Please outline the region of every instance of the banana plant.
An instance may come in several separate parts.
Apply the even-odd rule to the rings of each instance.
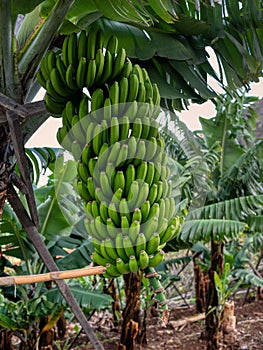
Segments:
[[[248,87],[249,82],[258,79],[262,69],[261,47],[262,43],[261,15],[262,3],[256,0],[240,2],[223,0],[222,4],[212,1],[185,2],[155,1],[149,0],[141,3],[136,0],[125,3],[119,0],[108,0],[104,2],[93,0],[77,0],[13,1],[2,0],[0,6],[0,90],[1,94],[0,123],[0,178],[1,182],[0,195],[0,217],[11,185],[11,179],[15,182],[14,167],[17,158],[23,178],[24,167],[20,157],[23,153],[23,142],[30,138],[49,116],[42,101],[31,103],[39,89],[36,79],[36,72],[41,65],[42,57],[49,48],[55,51],[61,47],[65,34],[87,29],[93,23],[110,36],[110,29],[114,30],[125,49],[126,45],[131,60],[143,62],[149,71],[152,81],[158,83],[161,91],[163,106],[173,109],[185,107],[190,100],[201,103],[207,99],[215,98],[216,94],[206,81],[210,75],[222,84],[225,76],[230,89],[244,84]],[[208,46],[212,47],[216,53],[221,71],[219,78],[209,63],[206,48]],[[34,207],[31,213],[33,222],[37,223],[37,217]],[[28,176],[24,176],[28,188],[32,193]],[[17,185],[22,191],[26,192],[21,182],[17,181]],[[101,350],[101,347],[93,337],[94,346]],[[38,246],[40,254],[46,248]],[[86,333],[93,334],[87,325]],[[32,202],[32,194],[26,197]],[[53,262],[45,262],[55,268]],[[21,141],[21,130],[25,139]],[[12,142],[16,149],[15,158]],[[12,192],[10,202],[16,193]],[[19,138],[20,144],[16,144]]]
[[[200,242],[211,244],[210,266],[208,270],[209,276],[209,283],[208,302],[206,322],[206,330],[208,338],[208,349],[215,349],[219,347],[217,333],[220,326],[220,319],[216,313],[219,303],[217,291],[219,280],[224,273],[224,247],[226,242],[237,241],[242,236],[249,237],[249,232],[257,227],[256,223],[260,223],[260,211],[262,207],[262,173],[261,162],[263,145],[261,140],[256,140],[253,132],[255,115],[253,111],[247,114],[244,121],[244,107],[249,107],[252,100],[239,93],[236,100],[232,101],[228,94],[217,101],[217,113],[215,117],[207,120],[200,118],[202,129],[199,133],[204,136],[195,138],[195,142],[199,143],[199,147],[192,148],[188,142],[187,148],[180,148],[180,137],[172,138],[170,142],[174,140],[177,145],[174,149],[176,154],[180,156],[180,162],[183,158],[180,152],[184,153],[184,166],[186,174],[192,171],[192,177],[188,175],[188,180],[183,187],[190,187],[190,191],[181,191],[181,197],[190,192],[188,211],[180,233],[174,240],[168,243],[171,248],[177,250],[181,247],[190,247]],[[259,286],[263,285],[262,280],[252,272],[237,270],[235,275],[248,280]],[[203,155],[188,158],[186,153],[193,155],[193,151],[203,150]],[[184,136],[183,141],[187,137],[194,137],[181,130]],[[194,177],[197,177],[198,188],[194,186]],[[200,166],[195,166],[198,158]],[[205,197],[197,195],[201,192]]]

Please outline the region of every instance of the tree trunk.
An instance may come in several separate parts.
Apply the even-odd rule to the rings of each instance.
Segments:
[[[12,335],[10,331],[8,330],[2,330],[0,333],[0,349],[5,350],[12,350],[12,344],[11,339]]]
[[[217,242],[211,241],[211,265],[208,273],[209,275],[209,283],[207,300],[206,317],[206,332],[207,346],[207,350],[221,350],[222,335],[222,331],[221,316],[218,309],[219,303],[214,277],[215,271],[221,278],[223,270],[224,262],[223,246],[224,246],[223,242]]]
[[[194,259],[194,272],[195,290],[196,308],[197,312],[201,313],[205,312],[207,303],[206,299],[208,291],[208,285],[209,283],[208,276],[207,272],[203,271],[200,267],[196,261],[196,259]]]
[[[107,294],[109,294],[112,298],[113,299],[112,306],[112,310],[114,326],[118,326],[119,320],[118,314],[119,316],[121,312],[121,307],[120,305],[116,287],[115,280],[113,279],[107,289]]]
[[[7,197],[7,189],[10,178],[9,180],[10,175],[8,171],[8,170],[11,165],[9,162],[9,158],[11,155],[11,151],[13,155],[13,153],[12,149],[10,146],[10,142],[8,128],[5,126],[1,126],[0,124],[0,218],[1,220],[4,205]]]
[[[141,279],[141,275],[137,273],[133,274],[132,272],[128,274],[124,275],[125,289],[126,301],[126,305],[123,311],[123,316],[122,329],[119,347],[118,350],[134,350],[135,348],[136,340],[138,336],[139,332],[140,308],[140,297]]]

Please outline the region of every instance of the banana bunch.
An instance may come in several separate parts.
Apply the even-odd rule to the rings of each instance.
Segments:
[[[165,143],[159,132],[156,119],[160,112],[160,95],[157,85],[152,83],[146,70],[129,60],[124,49],[118,49],[118,41],[115,35],[105,40],[101,31],[91,28],[89,32],[82,31],[79,35],[73,33],[65,38],[61,52],[55,53],[49,50],[41,63],[37,78],[39,82],[46,90],[45,100],[47,108],[53,115],[62,117],[62,126],[57,133],[58,142],[73,154],[78,163],[77,170],[77,189],[83,200],[86,217],[85,224],[94,246],[93,260],[98,264],[106,267],[105,277],[113,278],[130,272],[135,273],[140,270],[145,271],[159,299],[161,308],[165,309],[164,297],[157,281],[152,275],[152,269],[163,261],[165,244],[177,235],[181,226],[180,218],[174,217],[175,204],[171,194],[170,174],[165,153]]]
[[[113,35],[106,41],[101,30],[91,27],[88,33],[83,30],[79,34],[73,33],[65,37],[61,51],[56,52],[48,51],[41,61],[40,68],[37,74],[37,79],[40,85],[46,89],[45,101],[47,110],[54,116],[61,116],[67,101],[76,101],[79,103],[78,99],[81,94],[84,87],[91,89],[95,86],[101,86],[119,78],[120,74],[126,75],[132,62],[128,62],[126,55],[126,51],[122,48],[118,49],[118,39]],[[127,61],[129,66],[127,68]]]

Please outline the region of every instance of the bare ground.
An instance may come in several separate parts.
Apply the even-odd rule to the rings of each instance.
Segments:
[[[193,306],[189,307],[181,307],[175,306],[170,309],[170,322],[165,329],[159,326],[157,317],[149,316],[147,322],[147,344],[141,346],[137,346],[136,350],[150,350],[154,349],[163,350],[174,350],[178,349],[183,350],[200,350],[206,349],[206,343],[203,336],[204,328],[204,320],[198,321],[190,324],[188,323],[179,327],[173,328],[174,321],[197,315]],[[236,333],[237,339],[235,343],[231,345],[225,345],[223,349],[244,350],[263,350],[263,301],[255,301],[243,305],[241,301],[236,303],[235,312],[237,319]],[[110,312],[103,315],[96,315],[91,321],[96,333],[106,350],[117,350],[120,333],[120,329],[117,327],[114,328]],[[94,349],[84,334],[80,334],[75,344],[71,349],[78,350],[89,350]]]

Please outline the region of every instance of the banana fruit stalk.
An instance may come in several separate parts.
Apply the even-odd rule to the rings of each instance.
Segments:
[[[86,215],[85,226],[92,239],[94,247],[93,260],[98,264],[106,267],[105,277],[114,278],[130,272],[145,271],[155,292],[155,298],[159,300],[160,310],[165,310],[164,295],[159,291],[161,287],[152,276],[154,267],[160,264],[164,258],[163,246],[178,234],[181,226],[179,218],[174,217],[175,203],[171,195],[170,174],[165,153],[165,143],[159,132],[156,119],[160,111],[160,95],[157,85],[152,83],[146,70],[137,64],[132,64],[123,48],[118,48],[118,39],[114,36],[105,41],[102,31],[91,28],[88,33],[81,31],[78,36],[75,32],[65,38],[61,52],[49,51],[43,59],[37,77],[38,81],[47,91],[45,98],[46,106],[52,115],[62,117],[63,126],[58,130],[57,137],[63,147],[70,150],[78,163],[77,172],[77,189],[83,201]]]

